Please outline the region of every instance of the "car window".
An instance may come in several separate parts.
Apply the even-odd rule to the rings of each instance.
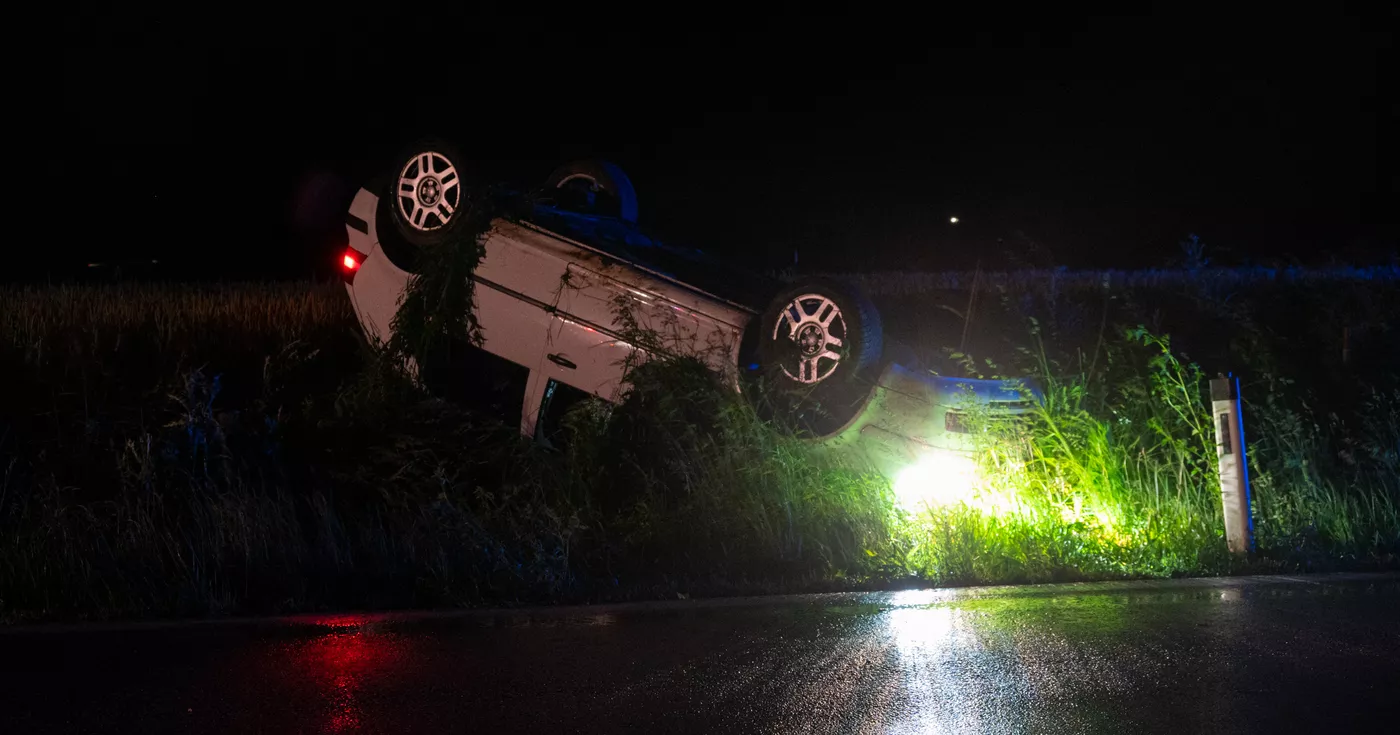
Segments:
[[[569,411],[592,397],[587,392],[551,378],[546,385],[540,409],[539,419],[536,425],[536,439],[546,446],[552,448],[563,448],[568,442],[568,433],[565,418]]]

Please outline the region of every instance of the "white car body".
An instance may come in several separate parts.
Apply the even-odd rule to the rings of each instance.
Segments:
[[[616,309],[626,305],[641,327],[667,343],[683,346],[701,357],[737,389],[739,348],[742,334],[755,315],[751,310],[538,226],[497,219],[484,241],[485,255],[474,274],[477,317],[485,350],[530,370],[519,427],[524,435],[533,436],[550,379],[612,402],[622,398],[623,373],[636,347],[626,341],[625,331],[616,322]],[[411,275],[382,254],[376,217],[380,202],[374,193],[361,188],[349,208],[355,224],[347,224],[350,249],[366,255],[346,289],[367,335],[381,342],[389,340],[390,325]]]

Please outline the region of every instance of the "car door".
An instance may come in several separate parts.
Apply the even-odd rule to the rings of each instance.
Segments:
[[[698,357],[723,375],[735,372],[737,348],[742,328],[706,313],[704,309],[719,309],[718,305],[675,285],[652,278],[644,272],[619,264],[594,269],[578,263],[568,265],[568,287],[561,303],[561,318],[574,321],[585,327],[584,336],[575,337],[596,345],[608,342],[587,336],[589,328],[614,337],[603,350],[612,350],[612,357],[626,357],[627,353],[617,341],[633,340],[641,343],[625,349],[658,350],[669,354]]]
[[[496,232],[484,242],[486,253],[474,275],[476,313],[482,336],[482,349],[492,354],[529,370],[521,404],[520,426],[523,434],[533,437],[539,408],[545,397],[549,378],[541,370],[557,307],[554,295],[565,272],[566,262],[553,253],[510,235],[516,231],[512,230],[508,233]]]
[[[623,376],[631,362],[638,358],[636,347],[626,339],[623,328],[615,322],[609,304],[620,296],[616,288],[606,280],[590,277],[586,270],[572,263],[568,267],[570,275],[560,294],[558,307],[551,321],[540,369],[543,375],[608,401],[620,401]]]

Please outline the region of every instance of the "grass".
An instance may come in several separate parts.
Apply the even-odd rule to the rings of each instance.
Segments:
[[[210,614],[346,607],[422,606],[670,596],[703,591],[763,591],[864,574],[871,546],[882,543],[887,499],[859,471],[808,459],[806,445],[770,431],[701,368],[678,363],[668,379],[699,398],[709,423],[681,419],[683,404],[642,370],[633,402],[610,415],[578,413],[576,438],[565,451],[547,451],[520,440],[514,429],[427,396],[392,368],[393,355],[363,347],[338,285],[190,287],[160,285],[6,291],[2,359],[14,382],[6,400],[0,444],[9,459],[0,492],[0,611],[9,618]]]
[[[1348,565],[1393,565],[1400,548],[1400,433],[1400,399],[1390,358],[1397,346],[1388,325],[1400,308],[1394,293],[1368,276],[1329,290],[1305,279],[1297,289],[1268,282],[1253,291],[1219,291],[1192,281],[1186,289],[1114,291],[1102,286],[1071,294],[1051,284],[1000,289],[979,315],[980,335],[1016,335],[1015,322],[1029,318],[1032,327],[1020,344],[979,344],[996,358],[975,360],[956,352],[949,361],[961,372],[1033,376],[1044,389],[1046,399],[1027,426],[984,423],[986,442],[980,454],[991,495],[1013,510],[979,514],[977,507],[935,508],[915,530],[923,576],[954,580],[1050,580],[1068,576],[1156,576],[1270,569],[1322,569]],[[1257,552],[1244,562],[1225,555],[1205,373],[1163,333],[1180,329],[1198,353],[1242,373]],[[1340,326],[1365,348],[1366,358],[1334,349],[1327,335],[1344,336]],[[928,291],[922,300],[935,303],[944,296]]]
[[[776,431],[695,362],[681,359],[640,367],[627,403],[611,409],[587,402],[570,414],[567,444],[554,451],[520,441],[513,428],[428,396],[395,369],[396,359],[363,346],[340,285],[250,284],[202,286],[148,284],[0,290],[0,360],[11,381],[0,402],[0,616],[8,619],[220,614],[338,608],[628,599],[906,584],[1041,581],[1217,573],[1243,567],[1225,554],[1202,372],[1156,330],[1112,327],[1139,312],[1042,301],[1036,291],[1004,292],[973,330],[1021,335],[993,358],[956,356],[960,371],[1034,375],[1048,398],[1029,424],[981,423],[984,502],[901,510],[888,482],[855,459],[829,456]],[[1247,412],[1254,472],[1258,553],[1243,568],[1302,569],[1393,564],[1399,546],[1400,392],[1376,379],[1339,413],[1311,409],[1308,390],[1259,369]],[[1277,349],[1259,364],[1282,371]],[[1028,332],[1023,316],[1041,315]]]

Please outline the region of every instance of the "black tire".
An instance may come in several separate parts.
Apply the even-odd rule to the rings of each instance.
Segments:
[[[826,279],[811,279],[787,289],[775,296],[758,320],[754,352],[758,370],[758,383],[749,391],[763,415],[787,427],[819,437],[834,435],[854,419],[869,399],[883,354],[883,332],[879,314],[871,301],[854,286]],[[826,315],[826,303],[836,308],[827,325],[815,324],[809,319]],[[839,355],[839,360],[823,357],[830,352]],[[827,342],[834,337],[840,345]]]
[[[380,199],[376,217],[380,240],[386,253],[393,252],[400,257],[390,259],[412,261],[412,254],[419,248],[435,246],[454,240],[466,219],[470,182],[464,160],[455,147],[441,139],[425,138],[402,150],[387,173],[379,194]],[[434,166],[440,166],[443,160],[451,165],[454,176],[437,179],[438,202],[450,204],[452,211],[445,221],[437,210],[420,215],[419,222],[410,221],[411,216],[424,211],[423,202],[428,201],[418,196],[419,192],[403,192],[401,182],[406,174],[418,173],[413,167],[425,154],[429,154]],[[427,178],[437,178],[434,170],[420,182],[420,192],[428,186]],[[411,208],[416,199],[419,206],[416,210]]]
[[[610,162],[602,160],[580,160],[565,164],[555,169],[546,182],[547,196],[553,197],[562,208],[607,216],[615,216],[627,222],[636,224],[638,217],[638,207],[636,193],[630,180],[620,167]],[[570,185],[582,182],[586,185],[578,192],[569,191]]]

